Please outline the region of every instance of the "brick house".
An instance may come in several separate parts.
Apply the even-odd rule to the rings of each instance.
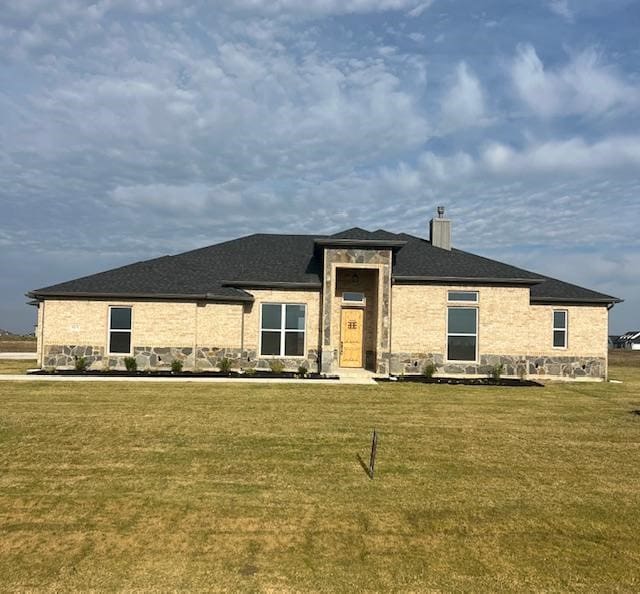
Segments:
[[[185,368],[214,369],[222,357],[232,358],[236,367],[268,368],[271,359],[281,359],[289,369],[305,365],[311,370],[339,374],[343,368],[363,368],[378,373],[420,373],[426,362],[436,362],[440,373],[465,375],[486,374],[492,365],[502,361],[507,375],[603,379],[607,374],[608,311],[619,299],[452,248],[450,222],[439,207],[439,216],[430,222],[430,240],[380,230],[371,232],[355,228],[328,236],[257,234],[184,253],[149,260],[29,292],[38,305],[38,357],[40,366],[70,367],[77,356],[84,356],[93,368],[122,368],[125,356],[135,356],[139,369],[168,367],[175,358],[183,361]]]

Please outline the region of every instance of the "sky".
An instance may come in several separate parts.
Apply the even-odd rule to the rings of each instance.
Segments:
[[[640,5],[634,0],[211,0],[204,3],[172,0],[3,0],[0,15],[0,328],[21,332],[33,330],[34,308],[25,304],[27,291],[132,262],[175,253],[256,232],[321,234],[355,226],[428,236],[428,221],[442,203],[453,223],[453,246],[626,299],[610,313],[611,334],[640,327]]]

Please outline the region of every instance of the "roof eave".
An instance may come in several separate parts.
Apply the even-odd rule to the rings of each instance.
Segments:
[[[569,305],[573,304],[580,305],[612,305],[623,302],[625,300],[613,297],[605,296],[601,298],[575,298],[553,297],[541,297],[537,296],[535,297],[531,297],[530,303],[538,305],[553,305],[564,304]]]
[[[38,299],[43,299],[60,298],[65,299],[84,298],[107,299],[139,299],[196,301],[231,302],[253,302],[254,298],[249,294],[239,289],[237,295],[221,295],[214,293],[192,294],[154,293],[114,293],[80,292],[67,293],[61,292],[47,292],[33,291],[26,294],[27,297]]]
[[[403,247],[408,242],[403,240],[374,240],[352,239],[343,239],[317,238],[313,240],[316,245],[324,247],[365,247],[374,248],[378,247],[391,249]]]
[[[440,284],[444,283],[455,284],[477,284],[500,285],[517,285],[532,286],[540,283],[547,279],[541,278],[533,278],[529,279],[517,278],[483,277],[440,276],[411,276],[395,275],[391,278],[395,284]]]
[[[244,288],[254,288],[258,289],[263,288],[303,289],[320,289],[323,285],[319,282],[297,282],[275,281],[222,281],[222,286]]]

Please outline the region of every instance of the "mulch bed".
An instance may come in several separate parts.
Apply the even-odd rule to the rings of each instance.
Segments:
[[[124,377],[151,377],[174,378],[208,378],[223,377],[237,379],[293,379],[338,380],[338,376],[314,373],[310,373],[302,376],[294,372],[290,372],[274,373],[270,371],[262,371],[258,370],[254,373],[222,372],[218,371],[202,372],[191,372],[187,371],[176,373],[169,371],[141,371],[131,372],[124,370],[111,370],[107,371],[93,370],[80,371],[74,370],[62,370],[50,371],[42,369],[29,373],[36,375],[92,376],[95,377],[107,377],[111,376]]]
[[[427,384],[441,384],[458,385],[481,386],[525,387],[543,387],[542,383],[531,380],[523,380],[507,378],[502,378],[498,380],[491,378],[471,378],[445,377],[429,378],[418,375],[407,375],[403,376],[391,376],[388,378],[375,378],[375,381],[380,382],[414,383]]]

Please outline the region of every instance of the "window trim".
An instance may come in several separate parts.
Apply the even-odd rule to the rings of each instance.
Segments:
[[[447,289],[447,302],[457,304],[479,304],[479,291],[475,290],[457,290]],[[453,293],[463,294],[461,293],[471,294],[475,296],[475,299],[468,300],[464,299],[451,299],[451,294]]]
[[[569,313],[567,309],[552,309],[552,331],[551,340],[553,349],[564,350],[568,349],[568,327],[569,323],[568,316]],[[564,332],[564,346],[555,346],[554,344],[555,332],[560,331]],[[555,313],[564,313],[564,327],[556,327],[555,322]]]
[[[478,363],[479,353],[479,307],[466,305],[462,306],[456,305],[448,305],[446,309],[445,360],[448,363],[456,364],[469,363]],[[449,333],[449,310],[453,309],[471,309],[476,311],[475,320],[475,333]],[[449,359],[449,336],[471,336],[475,337],[475,357],[473,360]]]
[[[260,302],[260,309],[258,347],[259,357],[267,359],[306,359],[307,347],[307,304],[300,302]],[[276,305],[281,307],[281,325],[280,329],[275,329],[263,328],[263,305]],[[304,309],[304,327],[302,330],[296,329],[286,329],[286,306],[302,306]],[[280,332],[280,355],[262,354],[262,335],[263,331],[272,332]],[[285,348],[286,332],[295,332],[302,333],[304,337],[303,344],[303,355],[285,355]]]
[[[342,304],[347,307],[366,307],[366,296],[364,292],[360,291],[343,291],[341,297]],[[362,300],[350,300],[345,298],[345,295],[350,293],[362,295]]]
[[[108,305],[107,334],[107,348],[106,350],[109,356],[131,356],[133,353],[133,325],[134,321],[133,316],[134,314],[132,305]],[[131,321],[129,329],[111,329],[111,312],[113,308],[122,309],[130,309],[130,315]],[[120,352],[111,352],[111,332],[128,332],[130,335],[130,349],[128,353]]]

